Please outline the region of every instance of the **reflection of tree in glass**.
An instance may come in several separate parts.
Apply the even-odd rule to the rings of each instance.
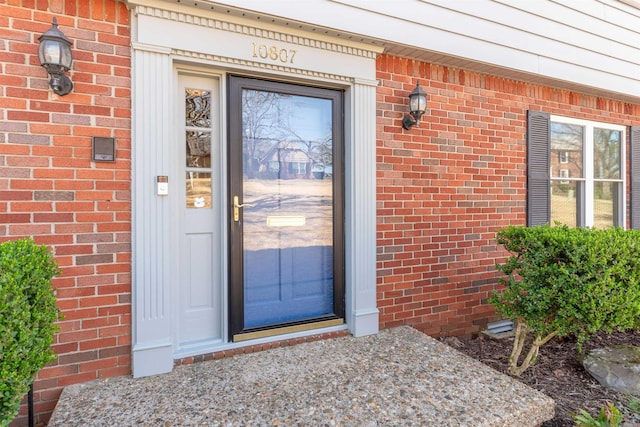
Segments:
[[[291,96],[272,92],[249,90],[244,90],[242,95],[243,149],[243,157],[244,169],[249,179],[255,178],[259,169],[260,159],[282,138],[281,126],[282,128],[283,106],[282,100]]]
[[[307,166],[304,170],[305,178],[309,178],[314,165],[330,166],[332,162],[332,150],[331,123],[326,124],[327,131],[324,137],[313,140],[303,136],[299,130],[301,122],[296,121],[294,108],[298,108],[305,103],[304,97],[266,91],[244,90],[242,95],[243,127],[243,165],[248,179],[256,178],[261,167],[269,164],[272,159],[278,163],[278,172],[286,170],[288,159],[295,157],[300,160],[292,153],[296,151],[303,154]],[[288,156],[282,155],[287,150]]]
[[[330,133],[320,140],[315,148],[317,154],[316,158],[318,163],[324,166],[333,166],[333,141]]]
[[[595,178],[599,178],[620,179],[620,139],[621,135],[620,131],[614,130],[595,128],[594,131],[594,174]]]
[[[620,148],[621,131],[596,128],[594,128],[594,177],[597,179],[620,179],[621,175]],[[594,185],[595,195],[596,199],[612,200],[614,196],[612,182],[595,181]]]

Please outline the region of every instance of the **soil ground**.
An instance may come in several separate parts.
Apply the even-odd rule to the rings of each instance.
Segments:
[[[541,427],[563,427],[576,425],[570,415],[584,409],[596,418],[601,407],[612,401],[624,416],[623,427],[640,427],[640,397],[632,397],[600,385],[583,367],[576,347],[575,340],[566,338],[562,339],[556,338],[542,347],[536,363],[519,377],[513,377],[555,399],[556,405],[556,417],[544,423]],[[478,360],[505,374],[514,338],[506,338],[498,340],[489,337],[484,334],[480,334],[471,338],[441,338],[444,342],[473,358]],[[591,349],[621,344],[640,346],[640,331],[594,335],[583,347],[585,354]]]

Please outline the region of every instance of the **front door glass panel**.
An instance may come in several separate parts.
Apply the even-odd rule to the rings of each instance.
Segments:
[[[242,91],[243,114],[243,190],[244,306],[244,325],[248,328],[320,316],[333,313],[333,202],[331,170],[333,149],[332,145],[331,100],[246,89]]]
[[[336,191],[335,161],[341,158],[341,144],[336,139],[341,122],[336,112],[340,98],[331,90],[329,98],[310,92],[290,90],[292,85],[272,84],[262,88],[258,85],[242,85],[235,93],[240,96],[241,120],[236,136],[240,139],[230,143],[241,145],[235,151],[241,159],[241,182],[235,182],[232,202],[232,221],[237,228],[242,260],[238,279],[242,284],[237,296],[242,298],[242,330],[267,328],[336,316],[336,300],[342,301],[341,295],[337,298],[336,282],[342,283],[342,273],[341,236],[336,243],[336,212],[342,212],[341,191]],[[336,266],[336,252],[339,257]]]

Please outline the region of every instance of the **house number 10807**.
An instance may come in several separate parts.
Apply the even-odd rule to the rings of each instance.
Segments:
[[[273,45],[258,44],[254,42],[253,45],[253,57],[258,57],[264,59],[269,59],[273,61],[279,61],[283,63],[288,63],[293,64],[294,58],[297,51],[292,49],[283,49],[285,48],[278,49],[278,47]]]

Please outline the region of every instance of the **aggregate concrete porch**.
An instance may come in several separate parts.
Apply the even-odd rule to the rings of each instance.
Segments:
[[[517,427],[536,426],[554,416],[554,403],[550,398],[410,327],[399,327],[361,338],[343,337],[272,349],[261,352],[175,367],[173,373],[137,379],[122,377],[71,386],[64,390],[48,427],[88,426],[334,426],[502,426]]]

